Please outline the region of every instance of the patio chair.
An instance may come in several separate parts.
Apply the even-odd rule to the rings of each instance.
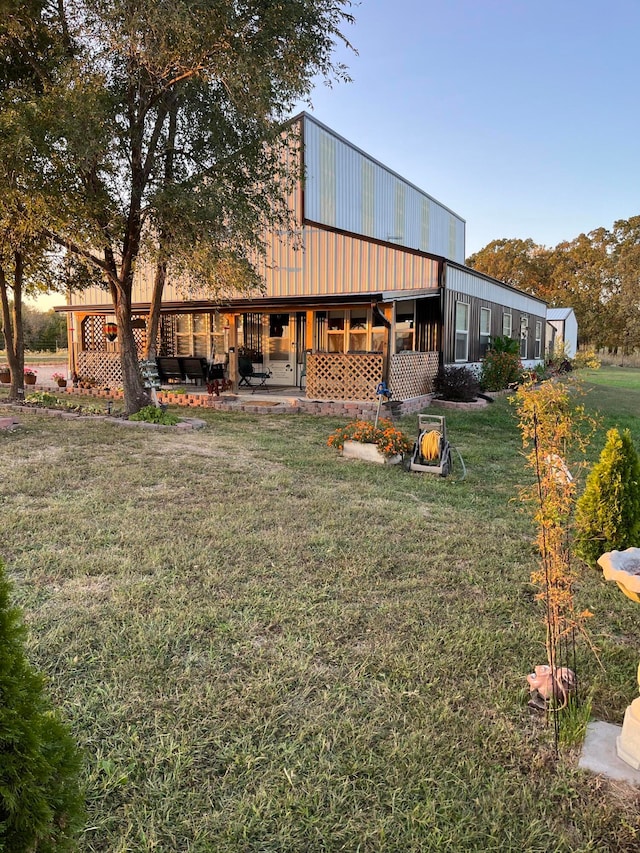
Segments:
[[[203,385],[207,378],[207,369],[206,360],[203,365],[203,359],[196,357],[182,357],[180,360],[184,376],[187,381],[192,381],[196,384]]]
[[[181,383],[184,380],[182,368],[179,357],[159,357],[155,360],[157,361],[158,373],[161,383],[166,384],[172,380],[176,380]]]
[[[266,381],[270,378],[272,374],[270,370],[264,371],[255,371],[252,363],[250,359],[241,355],[238,359],[238,370],[240,377],[238,387],[244,385],[252,388],[252,393],[261,388],[267,391],[271,390],[266,385]]]

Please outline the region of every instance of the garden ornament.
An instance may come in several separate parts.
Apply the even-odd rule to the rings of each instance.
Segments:
[[[576,691],[576,677],[574,672],[566,667],[552,667],[548,665],[535,666],[534,672],[527,675],[527,681],[529,685],[531,696],[529,705],[540,710],[547,710],[549,702],[552,698],[556,704],[555,710],[560,710],[568,704],[569,696]]]
[[[602,555],[597,561],[601,567],[606,580],[614,581],[627,598],[640,604],[640,548],[631,547],[623,551],[613,550]],[[626,709],[621,733],[616,742],[616,749],[618,757],[636,770],[640,770],[640,697],[637,697]],[[640,688],[640,665],[638,671],[638,685]]]

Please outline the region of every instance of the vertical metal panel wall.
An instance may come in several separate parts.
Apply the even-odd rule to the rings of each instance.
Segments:
[[[463,264],[465,256],[465,223],[462,218],[306,114],[304,120],[305,196],[305,218],[317,223],[438,255]]]

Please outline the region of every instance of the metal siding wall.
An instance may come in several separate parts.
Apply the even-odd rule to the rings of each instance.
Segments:
[[[544,352],[545,336],[544,317],[487,300],[474,297],[464,292],[447,290],[445,301],[445,363],[453,363],[453,345],[455,330],[455,304],[457,300],[470,303],[469,344],[469,362],[477,362],[480,358],[479,323],[480,319],[480,311],[482,307],[491,309],[491,333],[493,337],[502,335],[502,314],[505,307],[509,308],[512,316],[512,336],[519,340],[520,336],[520,324],[521,316],[525,314],[529,317],[529,332],[526,359],[533,359],[535,346],[535,320],[543,320],[542,354]]]
[[[452,267],[447,267],[447,286],[452,290],[502,305],[514,308],[533,315],[546,317],[546,305],[533,297],[526,294],[517,292],[487,280],[470,270],[462,270]]]
[[[362,158],[361,168],[362,174],[362,233],[366,236],[373,236],[375,228],[375,177],[372,163]]]
[[[307,219],[348,231],[447,257],[459,263],[464,263],[465,245],[465,222],[432,198],[349,144],[320,126],[308,116],[304,116],[304,129],[306,178],[304,215]],[[328,189],[323,186],[324,180],[329,182]],[[404,194],[404,203],[400,202],[400,194]],[[335,208],[328,202],[331,198],[335,203]],[[394,242],[393,237],[402,239]],[[332,161],[334,172],[330,171]]]

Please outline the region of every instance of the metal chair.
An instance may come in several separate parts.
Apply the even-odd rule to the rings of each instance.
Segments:
[[[252,393],[261,388],[267,391],[271,390],[266,385],[266,381],[270,378],[272,374],[270,370],[264,371],[255,371],[252,363],[250,359],[241,355],[238,359],[238,370],[240,377],[238,387],[243,385],[252,388]],[[256,380],[257,384],[253,384],[252,380]]]

